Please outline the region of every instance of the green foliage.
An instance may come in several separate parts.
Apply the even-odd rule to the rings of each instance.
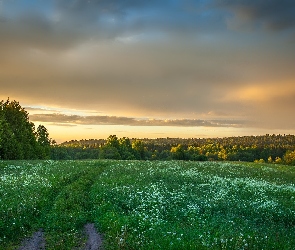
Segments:
[[[280,157],[276,157],[275,160],[275,162],[273,163],[278,164],[282,164],[283,162],[281,158]]]
[[[125,137],[118,139],[116,135],[110,135],[107,139],[106,143],[103,143],[105,144],[101,146],[100,158],[105,159],[117,159],[128,160],[139,159],[141,158],[140,153],[136,147],[134,148],[129,139]]]
[[[121,158],[121,159],[126,160],[134,160],[135,158],[135,151],[132,147],[132,145],[129,138],[124,137],[119,139],[119,150]]]
[[[23,153],[21,147],[19,143],[16,139],[13,132],[10,127],[6,120],[0,117],[0,159],[14,159],[23,158]]]
[[[51,147],[50,158],[53,160],[70,160],[93,159],[104,158],[101,156],[100,158],[101,150],[98,148],[91,148],[71,147],[67,147],[59,145],[52,145]]]
[[[49,159],[50,155],[50,151],[51,139],[49,138],[49,134],[45,126],[41,125],[39,125],[37,129],[36,135],[37,139],[38,147],[38,154],[40,159]]]
[[[285,154],[283,159],[285,164],[291,165],[295,166],[295,150],[293,151],[289,151]]]
[[[29,121],[29,117],[27,112],[20,105],[17,101],[9,101],[9,99],[6,101],[0,101],[0,159],[44,159],[49,158],[50,152],[50,141],[48,137],[48,132],[44,126],[40,125],[36,134],[34,124]]]
[[[141,160],[147,159],[146,158],[146,149],[144,143],[140,140],[136,139],[132,144],[132,148],[134,149],[134,152],[136,159]]]
[[[105,146],[109,147],[113,147],[114,148],[119,149],[119,141],[116,135],[110,135],[107,139],[107,141],[105,145]]]
[[[189,139],[175,138],[141,139],[130,139],[125,137],[118,139],[116,135],[112,135],[106,140],[100,139],[82,140],[80,141],[74,140],[62,143],[53,149],[52,159],[94,159],[98,158],[118,159],[159,160],[169,160],[173,159],[195,161],[204,161],[208,160],[215,161],[241,161],[252,162],[256,160],[262,159],[266,162],[278,164],[284,162],[281,160],[287,151],[294,151],[295,147],[295,135],[275,135],[253,136],[201,139],[193,138]],[[95,149],[97,153],[93,153]]]
[[[178,146],[174,147],[171,148],[172,158],[178,160],[188,160],[190,158],[188,152],[185,150],[183,145],[179,144]]]
[[[121,156],[117,147],[114,147],[108,144],[103,147],[102,148],[100,158],[105,159],[121,159]]]
[[[253,161],[256,163],[265,163],[264,159],[260,159],[258,160]]]

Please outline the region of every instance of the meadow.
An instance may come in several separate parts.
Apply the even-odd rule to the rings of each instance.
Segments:
[[[77,161],[49,161],[0,161],[0,249],[14,249],[19,246],[23,238],[42,228],[46,238],[46,249],[82,249],[86,239],[83,233],[83,226],[89,222],[94,223],[99,232],[104,235],[104,249],[291,249],[295,249],[295,167],[273,164],[230,162],[138,161],[101,160]]]

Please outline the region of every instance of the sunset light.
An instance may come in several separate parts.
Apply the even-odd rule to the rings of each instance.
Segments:
[[[40,1],[30,0],[16,1],[2,0],[0,7],[0,100],[18,100],[28,111],[31,121],[47,126],[51,137],[60,142],[73,139],[107,138],[110,134],[142,138],[173,137],[221,137],[270,133],[295,134],[295,116],[291,115],[295,105],[294,6],[287,1],[258,2],[254,1],[129,1],[124,4],[120,1]]]

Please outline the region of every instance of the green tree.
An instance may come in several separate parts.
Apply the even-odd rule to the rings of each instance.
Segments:
[[[119,151],[120,145],[119,146],[119,141],[116,135],[110,135],[107,139],[106,144],[102,146],[101,151],[100,158],[107,159],[121,159],[121,156]]]
[[[33,123],[29,121],[29,116],[25,109],[16,101],[10,101],[9,99],[6,101],[1,100],[0,105],[0,158],[5,159],[33,159],[40,158],[40,149],[39,144],[37,140],[37,134],[39,134],[35,132],[35,127]]]
[[[226,160],[227,158],[227,152],[226,151],[223,147],[219,150],[218,155],[218,159],[221,160]]]
[[[131,160],[135,159],[134,152],[133,148],[132,150],[132,145],[129,139],[129,138],[124,137],[119,139],[119,152],[121,156],[121,159],[126,160]]]
[[[50,140],[48,131],[45,126],[41,125],[39,125],[37,129],[36,135],[39,148],[39,155],[38,153],[39,158],[44,159],[49,159],[50,157],[50,152],[51,138]]]
[[[9,159],[13,160],[17,159],[21,159],[24,157],[23,156],[20,145],[16,139],[14,134],[11,129],[8,123],[1,117],[0,118],[0,159],[9,160]]]
[[[121,159],[121,156],[117,148],[114,147],[109,145],[106,145],[102,147],[101,151],[100,158],[107,159]]]
[[[35,127],[33,123],[29,121],[29,117],[25,109],[20,106],[19,102],[15,101],[15,100],[10,102],[9,99],[5,102],[2,102],[3,112],[4,118],[9,125],[10,128],[21,148],[21,152],[19,156],[15,157],[19,159],[25,158],[23,159],[33,159],[37,158],[37,154],[36,150],[37,148],[37,144],[35,134]]]
[[[107,139],[106,146],[113,147],[117,149],[119,149],[119,141],[116,135],[110,135]]]
[[[132,143],[132,147],[134,150],[134,152],[136,159],[140,160],[144,160],[146,156],[146,152],[145,152],[146,150],[144,145],[142,141],[137,139]]]
[[[168,150],[164,150],[160,152],[158,158],[160,160],[170,160],[172,159],[171,152]]]
[[[172,158],[178,160],[184,160],[186,159],[185,155],[185,151],[183,145],[179,144],[177,145],[179,146],[173,147],[171,148]]]

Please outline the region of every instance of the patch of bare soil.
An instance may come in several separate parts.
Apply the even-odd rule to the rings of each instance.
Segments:
[[[85,250],[103,250],[102,237],[102,235],[97,232],[93,223],[89,223],[85,225],[85,232],[88,238],[87,242],[86,243]]]
[[[103,250],[102,237],[102,235],[97,232],[93,223],[89,223],[84,226],[85,233],[88,239],[83,250]],[[22,243],[20,247],[16,250],[45,250],[45,240],[44,233],[41,228],[40,230],[34,233],[31,238],[26,238]]]
[[[19,250],[45,250],[45,243],[44,234],[41,228],[40,230],[34,233],[31,238],[28,238],[23,241],[21,245],[18,249]]]

